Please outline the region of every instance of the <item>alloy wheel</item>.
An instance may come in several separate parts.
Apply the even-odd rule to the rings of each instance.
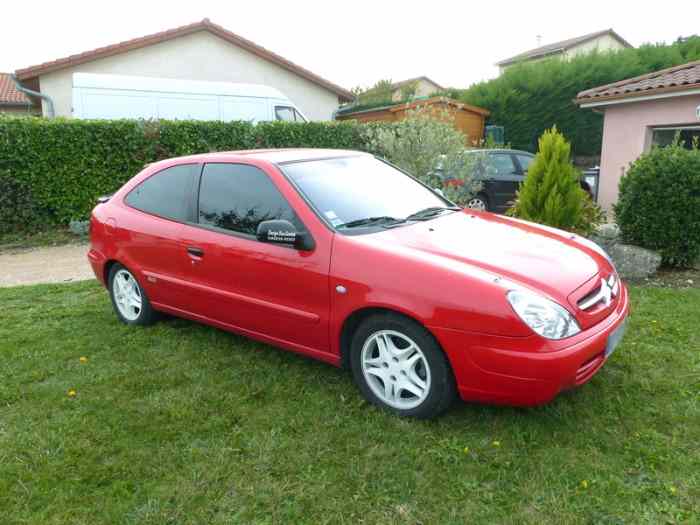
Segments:
[[[366,382],[374,394],[384,403],[394,408],[405,410],[417,407],[429,396],[431,384],[431,375],[427,359],[420,347],[411,339],[400,332],[389,330],[381,330],[370,335],[364,343],[361,354],[362,372]]]
[[[127,270],[122,268],[115,273],[112,284],[115,303],[121,315],[128,321],[134,321],[138,319],[142,310],[142,294],[139,286],[132,274]]]

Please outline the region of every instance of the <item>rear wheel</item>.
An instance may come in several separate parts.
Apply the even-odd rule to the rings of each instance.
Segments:
[[[156,318],[156,314],[151,305],[146,294],[143,290],[134,276],[127,268],[117,262],[111,268],[109,274],[109,287],[110,295],[115,312],[120,320],[126,324],[141,325],[145,325],[152,324]]]
[[[474,209],[480,211],[488,211],[489,209],[488,202],[488,198],[482,192],[469,200],[467,204],[467,208]]]
[[[456,390],[453,374],[445,355],[431,334],[416,322],[399,315],[387,313],[369,317],[357,329],[351,342],[351,363],[354,379],[363,395],[374,404],[402,416],[410,416],[420,418],[432,418],[444,412],[455,398]]]

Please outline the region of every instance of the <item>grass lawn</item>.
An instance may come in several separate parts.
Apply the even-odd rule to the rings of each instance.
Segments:
[[[92,524],[111,523],[611,523],[700,523],[700,289],[633,288],[633,314],[626,339],[602,371],[585,387],[563,395],[550,405],[530,410],[457,403],[441,420],[428,422],[400,419],[369,406],[360,398],[347,372],[195,323],[170,319],[144,330],[118,324],[105,291],[93,282],[0,289],[0,523]]]

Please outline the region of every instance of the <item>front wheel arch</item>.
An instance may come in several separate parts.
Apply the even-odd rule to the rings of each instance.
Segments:
[[[386,307],[365,307],[351,313],[344,321],[341,329],[339,342],[340,346],[341,367],[350,369],[350,351],[352,338],[358,326],[366,319],[371,316],[378,314],[391,314],[400,316],[419,325],[429,333],[440,345],[436,338],[430,331],[420,320],[397,309]]]

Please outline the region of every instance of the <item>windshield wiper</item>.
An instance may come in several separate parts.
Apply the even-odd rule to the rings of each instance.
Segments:
[[[406,221],[403,219],[398,219],[393,217],[387,216],[378,216],[376,217],[371,217],[359,219],[347,222],[336,226],[336,228],[352,228],[377,224],[382,223],[390,223],[394,224],[404,222]]]
[[[461,211],[462,208],[455,206],[447,207],[437,206],[433,206],[418,211],[410,215],[405,218],[406,221],[415,220],[424,220],[435,216],[444,211]]]

